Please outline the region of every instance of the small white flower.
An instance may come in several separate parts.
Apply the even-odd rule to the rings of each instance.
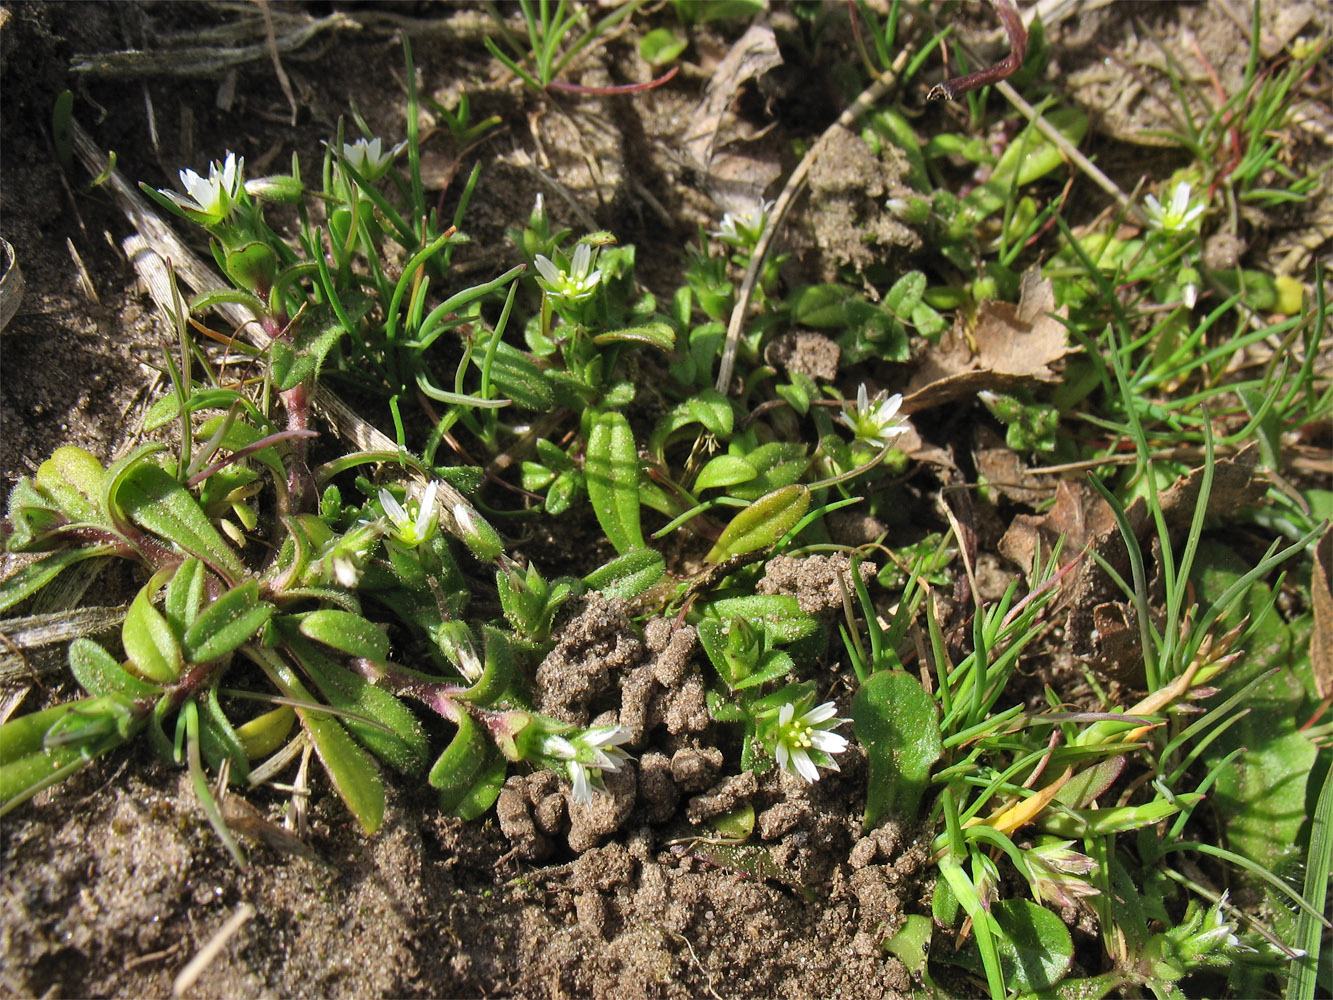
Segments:
[[[774,754],[779,766],[812,784],[819,779],[818,766],[839,770],[831,755],[843,752],[848,746],[848,739],[829,730],[852,720],[836,718],[836,705],[831,702],[824,703],[796,717],[796,706],[788,701],[779,711],[778,724]]]
[[[406,140],[383,152],[381,139],[377,137],[369,140],[363,138],[351,143],[343,143],[341,150],[342,159],[364,178],[370,181],[376,180],[385,173],[397,155],[406,145]]]
[[[542,740],[543,751],[551,756],[564,761],[571,781],[573,797],[578,804],[591,803],[594,788],[600,786],[600,777],[603,772],[618,772],[630,757],[618,746],[631,739],[631,733],[623,727],[617,725],[592,728],[572,741],[559,736],[547,735]]]
[[[735,213],[728,212],[723,216],[718,229],[710,234],[730,244],[738,246],[754,246],[760,238],[767,222],[768,214],[774,205],[774,201],[762,201],[746,211]]]
[[[540,276],[539,283],[550,295],[571,304],[587,299],[594,293],[601,279],[602,273],[600,269],[592,269],[595,258],[592,248],[587,243],[580,243],[574,251],[568,272],[563,272],[549,259],[542,255],[536,255],[534,262]]]
[[[407,547],[415,547],[428,539],[432,533],[436,522],[436,482],[432,481],[426,489],[418,505],[414,516],[405,509],[387,489],[381,488],[377,497],[391,523],[390,533],[394,540]]]
[[[1205,204],[1201,202],[1196,204],[1191,204],[1191,185],[1185,181],[1179,181],[1174,189],[1169,208],[1164,208],[1155,196],[1150,194],[1145,197],[1146,213],[1151,227],[1166,233],[1179,234],[1193,228],[1193,224],[1204,212]]]
[[[183,195],[167,190],[160,192],[202,224],[210,225],[223,221],[231,214],[242,185],[244,158],[238,159],[234,153],[228,152],[223,162],[214,161],[209,168],[209,177],[205,179],[191,169],[181,169],[178,174],[187,194]]]
[[[902,403],[902,394],[887,395],[887,391],[881,391],[869,399],[866,387],[863,382],[858,389],[856,404],[850,407],[843,406],[841,421],[853,432],[855,439],[880,448],[885,447],[909,428],[906,418],[897,415]]]

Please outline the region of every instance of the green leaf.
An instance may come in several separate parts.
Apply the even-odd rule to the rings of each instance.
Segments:
[[[658,421],[650,437],[648,447],[650,452],[660,457],[668,445],[681,430],[696,423],[702,424],[709,432],[724,440],[730,438],[734,429],[735,411],[730,400],[712,387],[700,389],[696,395],[680,403]]]
[[[1306,642],[1295,642],[1295,635],[1274,608],[1275,595],[1267,584],[1258,581],[1247,589],[1241,602],[1219,624],[1219,628],[1239,623],[1247,615],[1254,624],[1242,645],[1247,655],[1224,674],[1228,691],[1235,691],[1276,667],[1281,668],[1260,679],[1245,700],[1246,714],[1209,744],[1203,758],[1209,767],[1216,767],[1239,747],[1247,748],[1239,758],[1223,767],[1209,797],[1227,846],[1270,870],[1280,870],[1283,861],[1296,851],[1297,836],[1305,820],[1308,783],[1318,752],[1312,740],[1297,727],[1306,695],[1296,672],[1308,657]],[[1250,568],[1224,544],[1205,541],[1200,544],[1196,564],[1196,579],[1201,601],[1215,601]]]
[[[273,753],[285,742],[296,718],[294,709],[287,705],[281,705],[276,708],[260,715],[235,728],[235,733],[249,760],[255,760]]]
[[[906,917],[902,925],[894,935],[883,943],[886,950],[902,961],[912,975],[919,976],[925,968],[932,938],[933,928],[930,918],[920,914],[911,914]]]
[[[908,318],[921,300],[926,288],[926,278],[923,272],[912,271],[905,274],[896,281],[884,298],[883,308],[891,314],[902,319]]]
[[[770,442],[751,451],[744,460],[756,469],[757,475],[754,479],[738,485],[729,490],[730,495],[747,500],[756,500],[783,487],[796,483],[804,473],[809,464],[804,445],[788,442]]]
[[[43,750],[45,746],[45,736],[51,727],[74,709],[80,702],[68,702],[51,708],[16,717],[0,726],[0,763],[7,763]]]
[[[644,344],[658,349],[669,354],[675,347],[675,333],[669,324],[659,321],[635,327],[601,333],[592,338],[594,344],[599,346],[619,342]]]
[[[317,376],[328,353],[346,332],[343,322],[329,306],[319,306],[308,310],[300,319],[290,343],[282,340],[273,340],[271,354],[271,376],[278,391],[285,391]],[[349,323],[356,324],[368,313],[375,301],[363,293],[345,290],[340,293],[340,306]]]
[[[113,502],[141,527],[171,541],[187,552],[198,557],[232,582],[245,578],[247,572],[233,551],[224,541],[194,497],[162,468],[148,461],[139,461],[125,471],[118,485],[113,485]]]
[[[794,484],[779,489],[763,497],[737,514],[724,530],[706,557],[707,562],[718,563],[732,556],[746,553],[775,544],[796,524],[805,513],[810,503],[810,492],[804,485]]]
[[[853,289],[835,283],[799,287],[787,298],[793,318],[799,324],[814,328],[841,328],[847,324],[846,303],[860,295]]]
[[[129,673],[99,644],[83,636],[73,640],[69,648],[68,657],[71,670],[82,687],[90,694],[96,696],[117,695],[133,700],[158,698],[162,692],[161,688],[138,678]]]
[[[498,796],[508,764],[470,715],[464,712],[460,717],[456,734],[429,772],[428,783],[439,791],[440,810],[465,820],[476,818],[486,811]]]
[[[254,636],[275,612],[274,605],[259,600],[257,582],[248,581],[222,595],[203,610],[185,633],[183,643],[187,659],[191,663],[201,663],[225,657]]]
[[[726,627],[722,621],[709,617],[700,620],[696,626],[696,633],[705,652],[729,690],[735,690],[738,683],[743,677],[737,674],[726,654],[728,648]]]
[[[152,601],[161,583],[159,574],[140,590],[131,603],[122,627],[122,643],[133,670],[147,680],[163,685],[172,683],[179,677],[184,665],[182,650],[175,634],[166,618],[153,606]]]
[[[73,522],[101,524],[107,517],[100,505],[101,488],[105,472],[100,462],[86,450],[75,446],[65,446],[56,449],[50,458],[41,464],[34,478],[36,487],[52,498],[59,510]]]
[[[632,431],[624,416],[616,412],[608,412],[600,415],[594,423],[585,458],[586,487],[597,518],[607,538],[621,554],[646,547],[641,529],[638,485],[640,472],[638,455]]]
[[[323,765],[339,795],[367,834],[373,834],[382,823],[385,804],[385,793],[380,776],[371,757],[355,743],[339,722],[328,714],[307,706],[316,701],[286,665],[275,656],[265,658],[261,664],[285,696],[301,703],[297,713]]]
[[[801,610],[797,598],[787,595],[750,595],[742,597],[720,599],[709,603],[703,610],[706,615],[727,625],[735,618],[741,618],[752,625],[763,629],[768,643],[776,645],[788,644],[814,635],[820,624],[811,614]]]
[[[279,270],[279,264],[276,252],[266,244],[253,240],[237,246],[226,247],[223,252],[224,269],[235,284],[247,290],[254,291],[271,285]]]
[[[1288,982],[1286,1000],[1314,1000],[1321,957],[1323,933],[1315,914],[1324,913],[1329,885],[1330,868],[1333,864],[1333,768],[1325,774],[1313,816],[1309,842],[1308,861],[1303,894],[1311,909],[1300,911],[1293,938],[1288,938],[1291,944],[1303,952]]]
[[[665,27],[652,30],[643,36],[639,44],[639,54],[647,63],[655,68],[666,64],[678,57],[688,44],[688,40],[678,35],[670,29]]]
[[[995,937],[1006,986],[1012,991],[1041,991],[1053,989],[1068,972],[1072,963],[1072,942],[1069,930],[1057,914],[1029,900],[1021,899],[1006,899],[995,902],[990,909],[1000,933]]]
[[[734,455],[725,454],[715,456],[700,471],[693,488],[696,492],[712,488],[725,487],[747,482],[756,478],[758,472],[752,464],[744,459]]]
[[[348,655],[367,658],[380,664],[389,658],[390,640],[381,629],[363,617],[349,612],[332,609],[322,609],[302,616],[298,627],[302,635],[332,647]]]
[[[488,625],[482,625],[485,645],[485,666],[481,677],[473,687],[458,696],[462,699],[482,706],[493,704],[508,692],[515,673],[515,659],[513,649],[506,633]]]
[[[495,390],[521,408],[536,412],[549,411],[555,405],[555,395],[547,374],[525,354],[509,344],[500,341],[490,362],[489,376]],[[485,357],[475,353],[472,357],[473,364],[480,369],[485,361]]]
[[[365,718],[345,717],[340,722],[360,743],[401,773],[415,775],[425,769],[429,745],[425,731],[415,714],[401,701],[389,692],[375,686],[371,681],[323,656],[308,644],[297,645],[294,641],[293,646],[301,663],[327,703],[338,709]]]
[[[857,738],[867,750],[870,769],[864,827],[874,828],[885,816],[910,825],[915,821],[931,770],[943,753],[936,704],[917,679],[904,671],[886,670],[872,674],[860,688],[853,700],[851,711]]]
[[[232,782],[242,782],[249,775],[249,757],[235,729],[223,711],[219,701],[216,686],[212,686],[205,692],[203,697],[194,699],[199,706],[199,732],[200,748],[210,767],[216,772],[224,761],[231,761],[230,778]]]
[[[639,595],[657,583],[665,573],[665,563],[661,554],[652,549],[634,549],[610,561],[586,576],[583,581],[589,589],[599,591],[609,598],[630,599]]]
[[[690,413],[711,433],[723,439],[729,438],[734,430],[735,410],[730,400],[723,394],[712,388],[705,388],[686,401],[685,405]]]
[[[9,527],[12,533],[5,540],[6,551],[21,552],[49,549],[60,544],[60,540],[44,536],[68,522],[67,517],[59,512],[53,500],[38,489],[28,477],[21,477],[15,484],[10,493],[7,509]]]
[[[5,612],[45,587],[65,569],[85,560],[110,554],[112,548],[104,546],[95,546],[86,548],[68,549],[54,553],[24,567],[0,583],[0,612]]]
[[[57,784],[91,762],[99,755],[121,744],[124,740],[115,729],[99,743],[87,744],[47,745],[46,735],[78,711],[99,703],[101,698],[67,703],[13,719],[0,727],[0,816],[4,815],[42,790]]]
[[[166,588],[163,612],[177,634],[184,635],[197,617],[202,606],[205,593],[206,576],[203,564],[198,558],[190,557],[179,566]]]

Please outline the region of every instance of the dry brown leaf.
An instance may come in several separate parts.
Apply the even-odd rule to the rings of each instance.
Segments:
[[[711,175],[714,153],[731,105],[738,91],[747,80],[760,77],[783,62],[774,33],[770,27],[753,24],[732,47],[725,58],[717,65],[703,102],[696,111],[693,126],[684,139],[685,150],[701,173]]]
[[[1056,486],[1054,505],[1043,515],[1017,515],[998,544],[999,552],[1031,574],[1039,553],[1043,559],[1051,553],[1060,537],[1064,538],[1063,552],[1066,558],[1081,551],[1089,540],[1103,533],[1115,524],[1110,509],[1091,486],[1082,480],[1061,480]]]
[[[979,480],[983,480],[988,488],[995,490],[1008,499],[1021,503],[1031,505],[1050,495],[1051,485],[1048,477],[1032,475],[1027,465],[993,428],[984,423],[975,425],[973,432],[972,456]]]
[[[1052,282],[1041,277],[1039,268],[1033,267],[1023,274],[1019,305],[991,300],[981,303],[971,333],[959,321],[942,337],[939,345],[927,354],[909,384],[903,407],[904,412],[913,412],[966,397],[983,390],[1003,391],[1034,382],[1050,382],[1059,380],[1058,362],[1071,351],[1067,330],[1061,319],[1067,310],[1055,308]]]
[[[1311,601],[1313,617],[1313,629],[1310,642],[1310,657],[1316,688],[1321,698],[1333,697],[1333,525],[1321,537],[1316,546],[1311,585]]]

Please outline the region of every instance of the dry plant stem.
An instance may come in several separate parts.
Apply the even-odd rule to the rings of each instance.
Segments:
[[[258,912],[250,902],[243,902],[174,979],[172,991],[174,997],[180,997],[190,990],[200,976],[222,951],[230,940]]]
[[[754,286],[769,249],[790,207],[806,181],[809,171],[835,129],[848,128],[874,105],[893,86],[911,54],[907,49],[901,52],[888,73],[881,75],[853,101],[811,147],[789,177],[766,222],[764,230],[753,252],[729,321],[723,353],[715,386],[718,392],[727,393],[733,372],[742,328]]]
[[[1150,222],[1142,209],[1110,178],[1098,168],[1064,136],[1052,126],[1006,81],[996,83],[996,88],[1005,98],[1072,162],[1096,184],[1111,197],[1141,225],[1147,226]]]

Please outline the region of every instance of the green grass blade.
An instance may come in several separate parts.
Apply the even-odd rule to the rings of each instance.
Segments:
[[[1303,893],[1306,905],[1299,914],[1293,946],[1305,953],[1295,963],[1284,995],[1287,1000],[1314,1000],[1320,958],[1323,928],[1314,915],[1324,912],[1333,851],[1333,768],[1326,774],[1313,817]]]

